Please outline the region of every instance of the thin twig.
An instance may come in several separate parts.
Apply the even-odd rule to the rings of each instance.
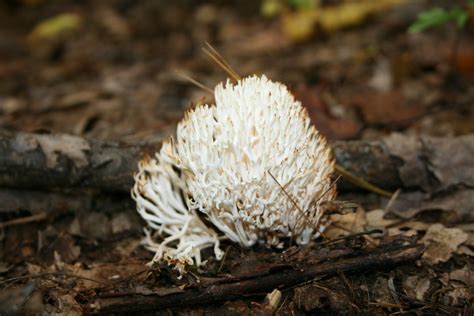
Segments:
[[[45,220],[48,216],[48,214],[44,212],[43,212],[29,216],[11,220],[0,223],[0,229],[6,228],[6,227],[19,225]]]
[[[322,193],[314,203],[319,203],[324,196],[332,190],[341,177],[341,175],[339,175],[333,182],[325,192]],[[304,212],[300,214],[296,222],[295,223],[295,228],[294,226],[293,230],[296,231],[297,227],[296,225],[300,222],[302,216],[304,216],[306,212]],[[319,228],[319,225],[316,227]]]
[[[223,258],[218,270],[218,273],[220,273],[224,265],[225,261],[226,258],[229,250],[231,246],[228,246],[225,251],[224,254]]]
[[[301,269],[296,267],[284,270],[271,269],[265,274],[261,274],[248,278],[237,278],[218,284],[203,285],[197,288],[186,288],[179,292],[171,295],[161,295],[157,293],[142,295],[135,293],[120,297],[116,295],[111,299],[98,297],[91,305],[90,313],[111,314],[124,313],[135,314],[146,311],[155,311],[177,306],[181,307],[195,305],[204,306],[230,300],[239,299],[243,296],[256,296],[270,291],[276,288],[281,290],[322,277],[329,277],[340,271],[367,271],[379,267],[385,267],[419,259],[423,252],[424,246],[412,244],[408,247],[396,243],[394,248],[386,248],[388,245],[378,247],[354,257],[335,258],[328,262],[304,265]]]
[[[285,189],[271,173],[269,170],[267,172],[277,184],[285,194],[288,198],[300,212],[304,213],[304,212],[301,208],[291,196]]]
[[[319,197],[315,202],[317,203],[328,193],[333,189],[336,184],[340,179],[342,176],[343,175],[339,175],[333,182],[334,183],[331,183],[330,187],[321,195]]]
[[[386,215],[391,212],[390,211],[393,206],[393,205],[397,199],[400,194],[401,190],[399,189],[395,191],[388,202],[384,209],[384,215]]]
[[[320,242],[321,243],[316,243],[316,246],[321,246],[325,245],[330,244],[341,241],[354,238],[354,237],[370,235],[378,233],[382,233],[382,230],[376,229],[373,230],[365,232],[354,233],[349,235],[334,239],[326,241]]]
[[[370,183],[359,177],[358,177],[346,170],[341,166],[337,164],[336,163],[335,168],[336,172],[343,176],[345,179],[354,184],[369,191],[373,192],[386,197],[392,197],[393,193],[389,192],[378,187]]]
[[[206,91],[212,95],[214,95],[214,91],[210,88],[188,75],[182,72],[178,71],[175,72],[179,75],[179,76],[193,84],[202,89]]]
[[[230,77],[237,81],[241,80],[241,77],[230,65],[222,56],[210,43],[206,42],[207,49],[206,46],[202,48],[205,53],[219,65],[222,69],[228,73]]]

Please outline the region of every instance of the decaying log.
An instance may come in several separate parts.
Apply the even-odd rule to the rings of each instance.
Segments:
[[[137,162],[146,154],[151,155],[160,148],[160,144],[142,145],[84,139],[79,137],[59,134],[51,135],[19,133],[0,131],[0,187],[27,189],[35,188],[44,190],[56,188],[89,188],[109,192],[129,192],[133,182],[132,176],[137,168]],[[332,142],[332,145],[338,164],[354,174],[386,190],[394,190],[400,188],[434,192],[453,189],[459,186],[474,188],[474,134],[453,138],[413,137],[395,134],[382,140],[364,141]],[[342,181],[338,189],[343,191],[353,187]]]
[[[127,196],[116,194],[94,194],[90,192],[57,192],[34,190],[0,189],[0,216],[8,217],[8,213],[22,210],[26,210],[34,214],[46,211],[53,214],[59,214],[67,212],[87,212],[99,210],[103,212],[116,212],[135,208],[133,201]]]
[[[109,192],[129,192],[133,182],[133,174],[139,159],[146,153],[151,153],[159,149],[160,145],[152,146],[144,145],[138,146],[116,142],[107,142],[95,140],[90,140],[70,135],[56,134],[50,135],[19,133],[14,133],[4,131],[0,133],[0,187],[24,189],[61,189],[86,188]]]
[[[350,272],[359,271],[368,271],[378,267],[387,267],[419,259],[425,249],[422,245],[397,243],[390,245],[382,245],[355,256],[337,256],[332,260],[328,260],[320,264],[294,265],[289,265],[287,269],[268,269],[268,273],[258,273],[253,276],[249,275],[236,278],[229,278],[212,282],[203,282],[200,287],[184,289],[180,288],[176,291],[164,291],[160,294],[153,294],[161,291],[153,291],[148,295],[136,293],[113,293],[113,295],[100,295],[89,307],[91,313],[100,314],[127,314],[169,308],[178,308],[196,305],[203,305],[247,297],[264,295],[275,289],[285,289],[317,278],[328,277],[344,271]]]

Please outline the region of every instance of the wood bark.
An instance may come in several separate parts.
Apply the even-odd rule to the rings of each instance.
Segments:
[[[20,210],[26,210],[34,214],[46,211],[53,214],[59,214],[69,212],[89,212],[99,210],[103,212],[115,212],[130,209],[134,209],[134,204],[132,199],[122,194],[95,194],[88,192],[52,192],[36,190],[0,189],[0,215],[6,216],[10,213],[14,213]]]
[[[0,187],[22,189],[91,189],[107,192],[121,192],[128,193],[133,183],[133,175],[137,168],[137,163],[146,154],[152,156],[160,148],[161,144],[132,144],[110,141],[86,139],[75,136],[56,134],[51,135],[20,133],[0,131]],[[380,140],[336,142],[331,143],[338,164],[347,170],[371,183],[387,190],[395,190],[399,188],[429,192],[436,192],[453,189],[459,186],[474,188],[474,135],[451,138],[415,137],[395,134]],[[354,190],[355,187],[342,180],[338,186],[340,191]]]

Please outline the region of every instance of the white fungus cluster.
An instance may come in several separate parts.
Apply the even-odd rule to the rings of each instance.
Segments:
[[[149,233],[146,243],[148,247],[156,252],[155,260],[164,259],[171,263],[201,264],[200,251],[204,248],[214,246],[215,255],[219,259],[222,255],[219,246],[219,237],[213,229],[207,227],[197,214],[201,214],[229,239],[245,247],[249,247],[259,242],[272,246],[283,246],[281,238],[288,237],[302,245],[317,237],[324,229],[325,216],[322,206],[324,202],[334,199],[336,193],[330,179],[334,164],[330,149],[311,123],[306,111],[294,98],[283,84],[270,81],[266,77],[251,76],[238,81],[235,85],[229,82],[215,87],[215,105],[200,106],[186,114],[184,119],[178,124],[176,142],[172,138],[165,143],[155,159],[145,159],[140,164],[133,193],[139,213],[161,237],[159,244],[155,243]]]

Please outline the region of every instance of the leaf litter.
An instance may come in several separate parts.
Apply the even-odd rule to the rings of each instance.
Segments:
[[[308,42],[295,45],[281,33],[281,20],[267,21],[250,13],[255,11],[253,3],[235,7],[211,3],[190,8],[178,3],[162,4],[149,2],[131,5],[127,10],[118,5],[87,4],[75,6],[81,21],[92,20],[98,24],[86,29],[77,22],[57,28],[51,38],[37,44],[30,42],[31,56],[25,50],[23,40],[35,32],[35,26],[53,22],[58,10],[71,11],[67,1],[54,9],[45,2],[36,9],[25,1],[21,4],[24,14],[6,9],[12,16],[1,21],[17,27],[17,33],[0,38],[0,125],[17,130],[62,133],[105,139],[156,139],[156,132],[176,123],[195,95],[203,95],[196,88],[170,78],[177,65],[211,86],[224,77],[206,58],[192,53],[206,41],[220,44],[219,50],[243,73],[265,73],[294,87],[294,91],[308,108],[313,120],[330,139],[379,138],[395,130],[410,134],[455,135],[473,133],[471,105],[474,92],[462,83],[453,87],[446,62],[449,51],[441,31],[407,36],[403,31],[413,10],[410,5],[396,7],[367,21],[362,15],[356,27],[324,35],[316,33]],[[383,202],[372,208],[364,206],[368,196],[357,200],[362,206],[353,213],[336,216],[339,224],[328,228],[316,245],[337,238],[347,238],[328,245],[341,252],[346,247],[360,247],[380,243],[384,236],[412,235],[427,249],[421,262],[379,271],[364,271],[358,274],[345,273],[283,291],[278,301],[275,295],[246,298],[207,308],[177,309],[186,312],[237,312],[241,314],[264,310],[284,314],[330,312],[389,313],[416,310],[450,314],[468,309],[471,303],[473,248],[472,209],[471,156],[444,147],[446,155],[429,157],[436,181],[432,183],[418,183],[409,170],[421,170],[416,166],[404,166],[400,175],[405,187],[421,186],[425,192],[403,192],[387,211]],[[141,225],[133,209],[124,209],[112,214],[97,209],[86,214],[54,213],[45,221],[4,228],[1,237],[0,301],[7,300],[11,307],[29,313],[48,313],[81,314],[92,300],[104,291],[173,294],[195,284],[196,279],[179,280],[165,266],[152,271],[145,266],[151,256],[140,247]],[[205,271],[191,271],[209,277],[221,274],[246,273],[268,266],[268,250],[259,248],[246,252],[229,244],[223,263],[209,259]],[[50,166],[55,166],[59,154],[65,156],[78,168],[87,164],[88,145],[68,135],[57,143],[44,143],[40,137],[30,142],[24,141],[24,150],[40,145]],[[0,214],[4,218],[22,218],[26,214],[17,209]],[[396,134],[389,148],[397,158],[410,153],[398,152]],[[157,21],[152,12],[166,12],[175,17]],[[430,194],[434,190],[456,190],[452,195]],[[32,27],[24,32],[11,17]],[[180,20],[189,20],[197,23],[176,24]],[[378,233],[354,236],[375,229]],[[434,149],[437,143],[420,144]],[[10,291],[20,300],[12,302]],[[454,162],[463,168],[449,168]],[[388,34],[399,34],[393,41]],[[466,151],[472,150],[466,142]]]

